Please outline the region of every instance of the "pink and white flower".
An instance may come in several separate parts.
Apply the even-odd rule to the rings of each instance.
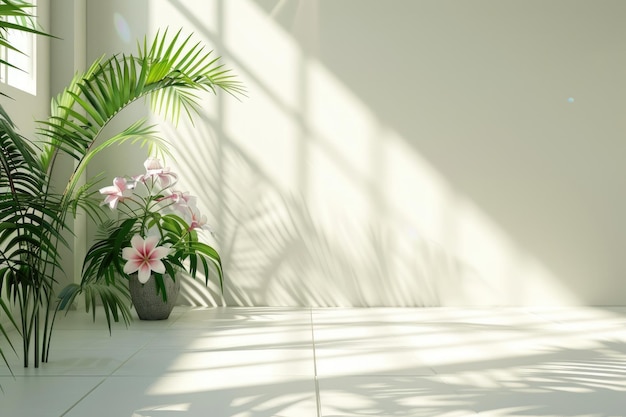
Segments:
[[[191,216],[191,220],[189,223],[189,231],[199,228],[203,228],[207,223],[207,216],[200,213],[197,207],[194,205],[189,207],[189,212]]]
[[[171,203],[167,207],[172,206],[173,209],[180,212],[185,213],[188,206],[193,202],[195,198],[190,195],[189,192],[176,191],[172,191],[169,195],[157,199],[157,201],[162,202],[167,202]]]
[[[160,159],[151,157],[144,162],[144,166],[146,170],[146,174],[141,178],[144,180],[151,177],[157,179],[160,183],[163,188],[167,188],[174,184],[177,181],[178,177],[175,173],[170,172],[170,167],[164,167]]]
[[[141,283],[147,283],[152,271],[162,274],[166,272],[165,266],[161,260],[170,254],[170,249],[164,246],[157,246],[159,239],[157,236],[149,236],[144,240],[140,235],[135,235],[131,240],[131,247],[123,248],[122,253],[122,258],[127,260],[123,270],[127,275],[138,271],[138,278]]]
[[[195,197],[191,196],[189,192],[185,191],[172,191],[172,193],[171,197],[176,205],[178,206],[182,206],[186,207],[190,204],[192,204],[195,199]]]
[[[108,204],[111,209],[115,209],[118,203],[124,201],[124,199],[130,195],[130,190],[134,189],[134,182],[129,182],[123,177],[115,177],[112,186],[104,187],[99,190],[100,193],[106,195],[105,201],[101,204]]]

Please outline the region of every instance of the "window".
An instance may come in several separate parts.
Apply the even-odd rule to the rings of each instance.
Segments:
[[[0,46],[0,57],[4,60],[11,63],[15,68],[5,65],[0,65],[0,82],[36,96],[36,36],[32,33],[10,29],[7,32],[7,41],[22,53],[5,48]],[[30,22],[24,19],[14,18],[15,22],[21,24],[36,25],[36,21]],[[36,6],[36,0],[24,0],[20,2]],[[30,13],[35,14],[34,7],[26,10]]]

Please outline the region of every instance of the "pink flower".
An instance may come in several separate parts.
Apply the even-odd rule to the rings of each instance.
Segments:
[[[164,169],[161,160],[157,158],[151,157],[149,157],[143,164],[147,172]]]
[[[147,282],[150,276],[152,271],[161,274],[166,272],[165,267],[161,259],[167,256],[170,252],[169,248],[162,246],[156,246],[159,240],[158,236],[152,236],[148,237],[144,240],[139,235],[135,235],[131,240],[131,247],[123,248],[122,253],[122,258],[127,260],[123,270],[127,275],[138,271],[138,278],[141,283]]]
[[[170,196],[174,202],[177,206],[186,206],[190,204],[194,199],[186,190],[185,192],[179,191],[172,191],[172,195]]]
[[[104,187],[99,190],[100,193],[106,195],[105,201],[101,204],[109,204],[111,209],[115,209],[118,202],[124,201],[124,198],[129,196],[129,191],[134,188],[134,182],[128,183],[125,178],[121,177],[115,177],[113,181],[113,186]]]
[[[141,182],[145,182],[145,179],[146,175],[144,174],[140,174],[138,175],[132,176],[131,179],[136,183]]]
[[[142,181],[149,177],[156,178],[164,189],[175,183],[178,177],[175,173],[170,172],[170,168],[164,167],[159,159],[150,157],[144,162],[144,166],[146,170],[146,175],[142,177]]]
[[[206,225],[207,221],[206,215],[202,215],[199,211],[195,205],[189,207],[189,211],[191,216],[191,219],[189,227],[189,232],[197,228],[202,228]]]
[[[190,202],[193,198],[188,192],[177,191],[173,191],[168,195],[156,200],[160,202],[165,201],[171,201],[170,205],[173,205],[176,210],[180,211],[184,211],[188,206]]]

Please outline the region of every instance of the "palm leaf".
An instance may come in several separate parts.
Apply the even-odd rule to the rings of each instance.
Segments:
[[[78,161],[76,172],[69,182],[65,194],[73,192],[80,174],[92,157],[104,148],[94,145],[105,127],[119,112],[132,103],[144,97],[151,96],[153,108],[177,122],[182,108],[190,118],[199,106],[194,90],[214,90],[220,88],[233,94],[244,92],[239,83],[231,77],[224,76],[216,59],[209,59],[210,53],[202,53],[198,43],[188,48],[190,36],[179,42],[180,30],[171,40],[166,32],[158,34],[150,45],[144,39],[144,47],[139,49],[138,56],[128,55],[117,55],[110,58],[97,60],[83,76],[76,77],[70,87],[56,99],[57,111],[50,119],[40,124],[40,133],[52,144],[46,148],[42,160],[48,172],[52,171],[56,152],[67,153]],[[107,140],[105,147],[141,136],[147,138],[149,129],[143,120],[125,129],[119,134]],[[152,136],[151,145],[157,143]]]

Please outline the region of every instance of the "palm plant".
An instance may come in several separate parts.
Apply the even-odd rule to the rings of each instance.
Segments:
[[[149,97],[154,110],[177,122],[181,114],[192,117],[199,104],[198,91],[216,92],[217,88],[236,96],[244,92],[240,84],[200,43],[193,42],[191,36],[182,36],[180,31],[170,37],[167,30],[157,34],[151,42],[138,43],[138,54],[121,54],[97,59],[87,71],[76,76],[67,88],[52,101],[51,115],[47,120],[39,122],[38,135],[43,146],[36,147],[34,142],[20,136],[4,112],[0,113],[1,178],[0,187],[0,296],[3,290],[18,306],[19,327],[23,340],[24,365],[28,367],[31,341],[35,366],[48,360],[52,329],[57,309],[51,307],[65,308],[80,292],[86,292],[91,300],[99,299],[104,306],[108,321],[129,318],[123,307],[127,291],[118,281],[93,283],[89,288],[73,285],[66,288],[58,299],[52,287],[61,268],[59,261],[59,245],[66,245],[64,235],[72,215],[80,208],[94,218],[100,218],[103,209],[90,197],[96,180],[83,178],[89,163],[103,149],[128,141],[167,149],[146,120],[139,120],[110,137],[104,137],[104,131],[117,114],[136,101]],[[69,155],[76,163],[63,191],[57,194],[52,191],[51,182],[55,175],[55,168],[61,155]],[[3,303],[2,308],[8,314],[7,306]]]
[[[41,279],[42,268],[36,271],[34,255],[49,252],[46,261],[54,263],[58,259],[58,255],[49,238],[57,234],[51,226],[57,221],[58,210],[50,210],[57,200],[55,196],[50,195],[46,205],[43,200],[41,192],[45,175],[37,157],[38,149],[29,141],[19,134],[16,127],[2,106],[0,106],[0,308],[8,320],[24,337],[24,350],[28,350],[28,345],[35,323],[28,320],[38,315],[28,315],[28,311],[34,311],[39,307],[29,304],[33,299],[33,290],[43,293],[50,291],[52,280]],[[21,0],[2,0],[0,4],[0,46],[6,51],[22,52],[9,42],[9,31],[25,32],[49,36],[37,29],[31,11],[32,5]],[[8,302],[1,296],[7,293],[20,308],[21,326],[17,324],[11,313]],[[13,351],[15,351],[7,332],[0,321],[0,332]],[[0,65],[16,68],[13,64],[0,56]],[[8,366],[7,357],[0,347],[0,355]],[[27,284],[21,286],[14,285],[19,280]],[[62,237],[58,235],[59,241],[63,242]],[[0,92],[1,96],[6,96],[5,92]]]

